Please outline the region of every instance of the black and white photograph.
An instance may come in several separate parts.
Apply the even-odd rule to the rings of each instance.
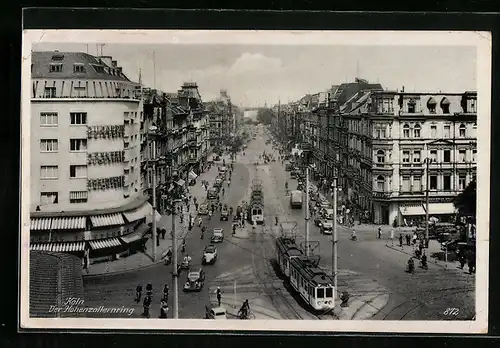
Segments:
[[[295,330],[308,331],[480,333],[488,329],[488,275],[491,67],[491,37],[489,33],[459,32],[295,31],[104,31],[26,30],[23,35],[22,126],[22,209],[20,279],[21,328],[117,329]]]

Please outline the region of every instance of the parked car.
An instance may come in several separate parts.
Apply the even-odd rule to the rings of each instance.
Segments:
[[[223,242],[224,238],[223,229],[221,228],[215,228],[212,235],[211,240],[212,243],[219,243]]]
[[[217,249],[215,245],[211,244],[206,246],[203,253],[202,264],[213,264],[216,262],[217,258]]]

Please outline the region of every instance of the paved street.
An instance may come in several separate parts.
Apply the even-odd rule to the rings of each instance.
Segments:
[[[198,293],[183,293],[182,288],[186,273],[182,273],[179,279],[179,318],[203,318],[205,305],[216,302],[215,291],[218,285],[223,292],[222,303],[227,309],[229,317],[235,314],[245,299],[249,300],[255,319],[366,319],[371,317],[382,320],[467,319],[474,316],[474,277],[456,269],[451,265],[449,270],[431,263],[427,272],[417,267],[416,273],[412,275],[405,273],[405,265],[409,256],[403,252],[387,247],[387,234],[380,240],[376,237],[377,226],[358,227],[358,242],[349,241],[350,231],[339,225],[339,264],[339,292],[346,290],[352,295],[349,308],[317,316],[308,312],[299,298],[285,288],[283,280],[279,279],[274,268],[274,238],[280,234],[274,223],[275,215],[282,221],[293,221],[297,223],[298,241],[304,240],[304,210],[293,210],[289,208],[289,198],[285,194],[284,183],[286,179],[292,189],[296,183],[278,162],[254,165],[259,155],[265,150],[270,152],[272,147],[265,145],[265,138],[250,142],[244,156],[239,154],[235,165],[230,189],[225,182],[226,193],[223,201],[233,208],[248,198],[249,186],[254,178],[263,181],[266,225],[253,228],[247,224],[247,230],[231,237],[231,222],[220,221],[218,213],[210,220],[204,217],[204,223],[207,227],[208,235],[202,241],[199,228],[195,227],[187,236],[187,252],[193,259],[193,269],[201,265],[202,250],[207,243],[213,228],[220,227],[225,230],[225,241],[218,245],[219,256],[215,265],[205,266],[206,278],[204,289]],[[88,306],[105,305],[109,307],[129,306],[136,309],[132,317],[140,317],[142,306],[134,302],[135,289],[138,284],[152,283],[154,287],[153,305],[151,311],[151,317],[157,317],[164,284],[172,285],[171,266],[157,265],[121,274],[93,277],[85,280],[85,299]],[[311,221],[310,226],[310,240],[318,242],[314,253],[321,255],[321,267],[331,272],[331,237],[320,234]],[[442,313],[448,308],[459,308],[459,314],[450,318]],[[172,295],[168,307],[172,308]]]

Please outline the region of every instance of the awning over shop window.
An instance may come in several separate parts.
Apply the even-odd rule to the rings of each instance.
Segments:
[[[151,210],[149,214],[146,217],[146,223],[151,223],[153,218],[152,212],[153,210],[151,205]],[[160,221],[162,216],[161,215],[157,210],[155,210],[154,215],[157,222]]]
[[[53,243],[52,252],[67,252],[84,251],[85,247],[85,242],[83,241],[78,241],[76,242],[69,242]]]
[[[121,244],[118,238],[116,237],[114,238],[98,240],[93,240],[89,241],[89,243],[92,249],[95,250],[110,248],[120,246]]]
[[[121,225],[125,224],[125,222],[121,213],[116,213],[114,214],[108,214],[92,216],[90,217],[91,219],[92,225],[95,227],[101,227],[110,226]]]
[[[31,218],[30,225],[30,230],[50,230],[52,227],[52,218]]]
[[[53,244],[51,243],[31,243],[30,246],[30,250],[35,251],[51,251]]]
[[[125,212],[123,214],[128,221],[131,222],[139,220],[147,216],[147,215],[151,215],[152,207],[147,201],[146,203],[136,209],[131,211]]]
[[[52,218],[52,229],[55,230],[75,230],[84,229],[86,228],[86,224],[85,217],[60,217],[56,218]]]
[[[124,243],[128,244],[137,241],[143,238],[150,227],[146,224],[142,224],[136,231],[127,235],[120,237]]]
[[[429,215],[443,215],[454,214],[456,211],[455,207],[453,203],[430,203],[429,206]],[[424,205],[424,209],[426,209],[425,208],[425,204]],[[426,211],[424,210],[424,215]]]
[[[191,180],[195,180],[198,176],[194,171],[190,171],[189,174],[189,179]]]
[[[425,211],[423,207],[424,206],[418,205],[420,206],[404,206],[399,208],[401,215],[406,216],[416,216],[425,215]]]

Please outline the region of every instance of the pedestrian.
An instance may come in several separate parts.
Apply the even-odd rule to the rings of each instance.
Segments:
[[[148,283],[146,286],[146,295],[148,296],[152,296],[152,292],[153,288],[151,283]]]
[[[411,236],[409,234],[405,234],[407,245],[408,246],[412,245],[411,244]]]
[[[394,229],[391,229],[390,233],[390,237],[392,246],[394,246]]]
[[[379,227],[378,230],[378,239],[381,239],[382,233],[381,227]]]
[[[162,237],[162,239],[165,239],[166,233],[167,232],[165,228],[164,227],[161,231]]]
[[[157,233],[156,238],[156,246],[160,246],[160,235],[161,234]]]
[[[148,318],[150,318],[150,311],[149,313],[150,306],[152,301],[151,296],[147,296],[144,298],[143,305],[143,311],[142,316]]]
[[[403,248],[403,238],[402,234],[400,234],[399,239],[399,243],[401,248]]]
[[[163,301],[168,302],[169,290],[168,284],[165,284],[163,291]]]
[[[160,306],[160,314],[159,318],[163,319],[167,318],[168,305],[166,301],[164,300],[162,300]]]
[[[221,304],[221,297],[222,291],[219,286],[218,288],[217,286],[216,292],[217,302],[218,300],[218,305],[220,308]]]
[[[412,238],[412,242],[414,246],[415,245],[417,241],[417,237],[418,238],[416,233],[415,231]]]

